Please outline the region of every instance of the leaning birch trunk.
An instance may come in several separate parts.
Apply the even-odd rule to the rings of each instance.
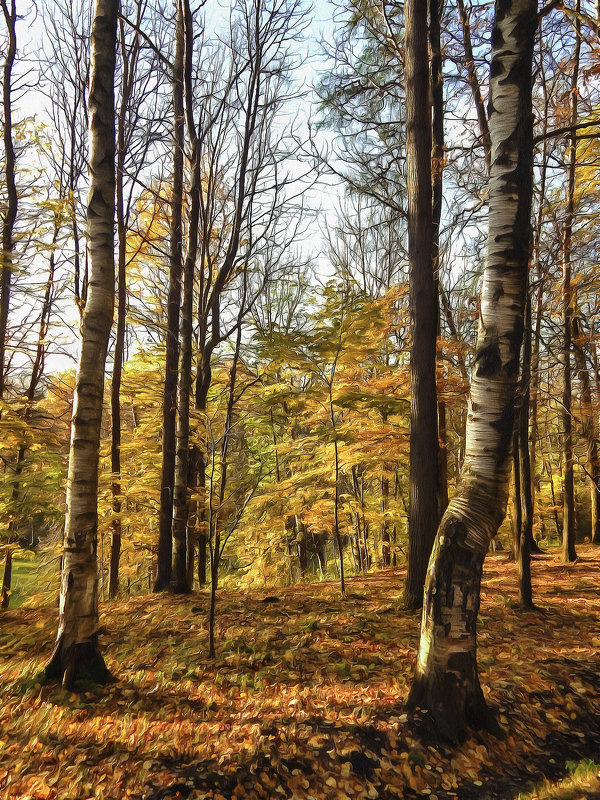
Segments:
[[[489,202],[489,224],[475,364],[472,377],[465,460],[457,490],[441,522],[428,568],[418,660],[408,705],[428,710],[440,735],[455,742],[464,737],[467,726],[486,726],[491,722],[478,679],[476,656],[476,624],[480,601],[480,580],[485,554],[505,515],[508,491],[515,394],[522,336],[529,251],[532,184],[532,119],[531,94],[533,46],[537,21],[535,0],[498,0],[492,38],[489,127],[492,145]]]
[[[114,75],[118,0],[97,0],[91,40],[90,145],[88,212],[88,236],[91,265],[88,295],[82,322],[82,339],[80,361],[76,380],[70,445],[58,634],[55,646],[45,671],[47,678],[59,678],[67,688],[77,679],[89,679],[99,682],[107,681],[109,674],[98,648],[97,501],[99,444],[103,399],[105,361],[113,316],[114,290],[115,121],[114,112]]]

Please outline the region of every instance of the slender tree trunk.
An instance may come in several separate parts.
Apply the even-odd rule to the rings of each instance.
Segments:
[[[231,430],[233,423],[233,415],[235,399],[235,389],[237,377],[237,370],[240,352],[242,327],[241,318],[238,318],[239,326],[237,332],[236,343],[230,375],[230,381],[224,433],[222,440],[220,457],[221,461],[220,471],[219,490],[217,499],[218,505],[217,509],[213,512],[212,477],[211,481],[211,491],[208,505],[210,560],[211,572],[211,587],[208,623],[209,633],[209,658],[215,658],[215,629],[216,607],[216,594],[218,583],[218,572],[222,551],[219,511],[224,502],[227,482],[228,450]],[[241,308],[243,308],[244,301],[242,299]]]
[[[389,483],[389,479],[382,473],[381,482],[381,511],[383,516],[383,520],[381,530],[381,561],[383,568],[388,568],[391,563],[390,532],[390,525],[386,517],[388,512],[390,488]]]
[[[436,284],[436,292],[439,297],[440,243],[440,229],[443,201],[444,129],[444,111],[441,36],[441,21],[443,10],[443,0],[429,0],[429,37],[431,57],[432,137],[432,261],[434,277]],[[438,458],[438,478],[437,519],[440,520],[448,504],[448,462],[446,412],[446,402],[438,398],[438,433],[439,437]],[[437,312],[437,336],[440,336],[441,313],[438,305]]]
[[[519,452],[519,433],[518,414],[516,415],[513,429],[512,446],[512,459],[511,492],[508,497],[512,497],[512,509],[510,515],[513,540],[513,560],[518,564],[521,544],[522,512],[521,491],[521,474]]]
[[[111,388],[111,471],[113,475],[112,490],[113,521],[112,526],[109,577],[109,598],[115,598],[119,590],[119,567],[122,531],[121,518],[122,505],[121,496],[121,416],[120,401],[125,339],[127,302],[126,269],[127,233],[125,221],[124,196],[124,175],[126,148],[125,137],[125,118],[131,95],[131,86],[128,66],[129,58],[126,45],[123,20],[120,20],[120,29],[122,64],[122,75],[121,98],[117,120],[116,212],[118,246],[117,277],[117,312]]]
[[[6,551],[0,600],[0,609],[4,610],[8,609],[10,600],[12,577],[12,548],[9,544]]]
[[[174,134],[172,194],[171,203],[170,257],[169,287],[167,305],[166,355],[163,407],[162,454],[157,577],[153,590],[162,591],[170,588],[172,573],[172,559],[173,553],[172,532],[176,450],[177,383],[179,358],[179,326],[182,268],[182,231],[184,140],[184,21],[181,7],[178,3],[176,30],[175,57],[172,80]]]
[[[465,64],[477,115],[478,124],[487,165],[489,171],[491,163],[491,140],[487,114],[476,69],[471,37],[470,19],[463,0],[458,0],[458,7],[463,35],[463,43],[465,54]]]
[[[596,490],[592,492],[592,523],[591,540],[593,544],[600,544],[600,476],[596,477],[595,467],[593,467],[593,478]],[[598,357],[596,343],[592,347],[592,353],[594,365],[594,370],[596,381],[596,386],[597,392],[600,388]],[[598,454],[598,439],[596,437],[594,443],[595,452],[600,461],[600,454]]]
[[[562,557],[564,562],[574,561],[577,557],[575,549],[575,504],[572,429],[572,404],[571,359],[573,307],[573,297],[571,255],[575,203],[574,199],[577,157],[577,137],[574,131],[570,139],[567,190],[567,204],[563,236],[562,322],[562,336],[561,356],[563,379],[562,412],[563,509]],[[578,110],[578,88],[579,62],[581,42],[579,17],[575,19],[576,36],[571,85],[571,124],[576,126]],[[580,8],[580,0],[576,0],[575,11],[578,15]]]
[[[344,554],[339,522],[339,477],[340,473],[338,444],[337,439],[334,439],[334,473],[335,477],[334,500],[334,535],[339,557],[340,581],[340,590],[343,596],[346,590],[345,583],[344,558]],[[333,408],[331,396],[331,385],[330,387],[330,412],[333,428],[334,436],[336,436],[336,431],[333,413]]]
[[[531,469],[529,449],[530,382],[531,378],[532,332],[531,296],[527,286],[527,296],[525,313],[521,384],[521,393],[517,416],[519,475],[520,484],[519,489],[521,513],[517,566],[519,578],[519,599],[521,607],[525,609],[533,609],[531,574],[531,544],[533,540],[533,506]]]
[[[476,655],[476,624],[480,601],[480,580],[485,554],[504,517],[508,491],[516,382],[518,375],[529,258],[533,144],[531,98],[533,49],[537,20],[537,0],[498,0],[492,35],[492,53],[490,79],[490,113],[491,161],[487,250],[482,289],[478,337],[472,381],[464,465],[457,490],[441,522],[428,569],[418,660],[408,706],[428,709],[440,734],[453,742],[462,739],[468,726],[491,725],[478,677]]]
[[[183,296],[180,333],[181,350],[179,374],[177,446],[176,454],[174,488],[172,590],[178,593],[190,592],[191,587],[188,582],[188,536],[192,538],[192,531],[188,529],[188,483],[190,478],[189,451],[190,417],[190,403],[192,388],[192,357],[194,278],[198,249],[198,231],[200,210],[201,168],[199,145],[196,134],[193,111],[192,74],[193,37],[192,16],[187,0],[179,0],[180,13],[184,21],[185,46],[184,69],[185,104],[189,139],[192,143],[191,162],[191,182],[189,190],[189,216],[187,250],[183,270]]]
[[[600,455],[598,451],[598,432],[594,414],[590,374],[586,362],[585,354],[580,342],[582,333],[579,319],[576,315],[573,319],[573,352],[581,388],[580,397],[582,422],[581,420],[582,433],[588,444],[588,477],[590,488],[591,536],[592,542],[597,535],[596,532],[600,524],[598,517],[598,494],[600,487]]]
[[[88,237],[91,259],[91,272],[86,306],[82,322],[82,344],[75,389],[69,460],[58,635],[53,652],[46,666],[46,678],[60,678],[64,686],[69,687],[80,677],[105,682],[109,675],[98,647],[97,498],[99,445],[102,413],[105,363],[113,315],[114,291],[115,126],[114,99],[114,80],[118,0],[97,0],[91,38],[90,138],[90,188],[88,198]]]
[[[411,416],[410,439],[410,488],[408,566],[404,597],[407,608],[419,609],[423,601],[423,589],[428,562],[438,522],[437,509],[438,485],[438,434],[436,377],[437,295],[432,262],[432,242],[433,238],[431,164],[432,142],[430,108],[428,100],[430,91],[427,31],[427,5],[416,0],[407,0],[405,5],[406,93],[406,144],[408,204],[408,225],[411,325]]]
[[[1,5],[7,29],[8,41],[3,71],[4,159],[4,174],[6,194],[6,209],[3,216],[2,231],[2,250],[0,257],[0,400],[4,397],[6,389],[6,354],[8,319],[9,314],[14,250],[13,232],[18,210],[18,198],[15,179],[16,159],[13,141],[12,124],[12,71],[16,55],[16,0],[2,0]]]
[[[535,518],[535,502],[537,487],[538,411],[538,400],[540,381],[539,373],[541,329],[545,280],[543,274],[540,253],[540,246],[543,222],[546,193],[547,167],[547,140],[544,140],[542,151],[539,185],[539,200],[533,237],[532,258],[532,270],[535,266],[537,289],[535,319],[535,329],[532,333],[530,377],[530,419],[529,444],[531,480],[531,492],[532,514]],[[530,545],[531,551],[539,554],[541,550],[533,538],[533,527]],[[547,108],[548,98],[545,83],[543,88],[545,105]],[[544,134],[547,130],[548,122],[548,114],[544,114]],[[540,39],[539,48],[543,50],[543,45]]]

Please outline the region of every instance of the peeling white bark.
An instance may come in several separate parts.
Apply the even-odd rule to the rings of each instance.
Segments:
[[[418,662],[409,704],[428,707],[442,733],[449,738],[460,738],[468,724],[486,724],[486,709],[477,676],[476,653],[476,630],[481,570],[488,547],[504,517],[508,493],[515,394],[525,305],[529,254],[532,177],[532,149],[531,72],[537,16],[536,0],[497,0],[492,44],[489,127],[491,139],[491,154],[488,233],[475,366],[473,372],[467,424],[465,460],[458,488],[442,520],[428,569]]]
[[[90,188],[88,196],[88,238],[90,257],[90,276],[87,300],[81,326],[82,346],[75,388],[67,482],[67,507],[64,536],[58,634],[54,651],[46,668],[47,677],[60,677],[67,686],[79,677],[106,678],[107,672],[97,646],[98,614],[97,537],[97,502],[99,446],[104,384],[104,369],[113,314],[114,292],[114,248],[115,146],[114,75],[118,0],[97,0],[92,35],[90,106]]]

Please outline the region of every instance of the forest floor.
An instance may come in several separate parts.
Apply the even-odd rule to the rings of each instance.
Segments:
[[[490,554],[485,564],[479,631],[479,660],[483,690],[504,732],[503,738],[476,732],[458,748],[426,740],[421,722],[407,719],[404,706],[414,667],[420,619],[402,609],[402,569],[351,579],[346,600],[331,582],[275,590],[277,599],[267,600],[268,592],[219,593],[217,661],[207,659],[206,594],[181,597],[145,595],[101,606],[102,648],[116,681],[104,687],[82,687],[79,693],[67,693],[56,685],[41,685],[39,674],[55,637],[56,607],[32,608],[30,603],[0,615],[0,797],[12,800],[82,800],[240,798],[427,798],[434,800],[538,797],[550,800],[600,800],[600,549],[582,545],[575,565],[561,565],[557,549],[533,560],[534,595],[540,611],[523,613],[516,606],[516,574],[505,553]]]

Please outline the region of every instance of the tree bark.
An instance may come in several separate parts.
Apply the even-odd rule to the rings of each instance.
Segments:
[[[441,522],[428,568],[419,651],[416,672],[409,698],[409,707],[428,709],[440,735],[454,742],[463,739],[468,726],[485,726],[491,723],[478,679],[476,656],[476,623],[480,600],[480,579],[485,554],[504,517],[508,492],[516,381],[518,376],[529,258],[533,147],[531,98],[533,46],[537,22],[536,0],[498,0],[493,28],[490,82],[490,113],[491,161],[487,250],[483,279],[479,326],[468,417],[465,461],[457,490]]]
[[[8,609],[10,600],[12,577],[12,548],[9,543],[6,551],[1,592],[0,595],[0,609],[4,610]]]
[[[463,44],[465,52],[465,64],[477,115],[478,123],[487,166],[489,171],[491,163],[491,142],[489,126],[479,80],[476,69],[471,36],[470,19],[463,0],[457,0],[463,35]]]
[[[531,296],[527,285],[527,294],[525,316],[520,400],[517,414],[519,477],[520,482],[519,489],[521,512],[517,566],[519,578],[519,601],[522,608],[529,610],[533,609],[533,603],[531,577],[531,557],[533,537],[533,505],[531,468],[529,446],[530,384],[531,378],[532,332]]]
[[[157,576],[154,587],[154,592],[168,590],[171,584],[173,547],[172,532],[176,450],[177,383],[179,358],[179,327],[182,271],[182,223],[183,201],[184,131],[184,23],[182,11],[178,3],[176,27],[175,57],[172,80],[174,138],[173,151],[173,179],[171,205],[170,255],[169,287],[167,305],[167,320],[163,409],[162,454]]]
[[[131,94],[131,85],[128,56],[122,19],[120,23],[122,63],[122,77],[121,98],[117,120],[116,214],[118,245],[117,280],[117,312],[111,388],[111,471],[113,475],[112,490],[112,504],[114,517],[112,525],[109,578],[109,598],[115,598],[119,590],[119,567],[122,531],[121,518],[122,503],[121,496],[121,417],[120,400],[125,340],[127,300],[126,271],[127,230],[125,220],[124,195],[124,175],[126,150],[125,135],[125,117]]]
[[[429,0],[429,39],[431,55],[431,73],[430,77],[432,104],[432,264],[437,296],[440,296],[440,229],[443,201],[444,134],[443,63],[441,45],[441,19],[443,11],[443,0]],[[439,437],[438,456],[438,477],[437,520],[441,519],[448,504],[448,469],[446,411],[446,402],[438,398],[438,433]],[[441,317],[441,297],[437,309],[437,328],[436,333],[439,338]]]
[[[2,228],[2,245],[0,275],[0,400],[4,397],[6,389],[6,353],[8,318],[9,313],[14,249],[13,232],[18,210],[18,198],[15,179],[16,161],[12,130],[12,71],[16,55],[16,0],[11,0],[10,5],[3,0],[1,5],[7,29],[8,43],[3,71],[3,104],[4,126],[3,136],[4,146],[4,175],[7,196]]]
[[[436,377],[437,313],[438,300],[432,262],[432,242],[433,236],[431,168],[432,140],[429,98],[430,87],[428,51],[427,5],[416,0],[407,0],[405,5],[406,91],[406,141],[411,332],[411,414],[410,437],[410,487],[408,565],[404,597],[405,605],[411,609],[421,608],[423,600],[423,589],[428,562],[438,522],[437,509],[438,481],[438,433]]]
[[[192,84],[193,28],[192,16],[188,0],[179,0],[178,7],[183,20],[184,34],[184,91],[188,133],[191,144],[191,181],[189,191],[190,208],[188,226],[187,248],[183,271],[183,295],[180,332],[181,351],[179,373],[177,447],[176,453],[174,487],[172,589],[176,594],[192,591],[188,579],[188,513],[189,449],[190,427],[190,402],[192,387],[192,354],[194,278],[198,248],[198,233],[200,209],[201,175],[200,149],[194,120]]]
[[[59,678],[65,687],[71,687],[77,679],[89,679],[99,682],[108,680],[109,674],[98,646],[97,502],[99,445],[103,400],[105,362],[113,316],[114,286],[115,133],[114,80],[118,0],[97,0],[92,32],[90,107],[90,188],[88,198],[88,234],[91,262],[88,296],[82,323],[82,346],[75,388],[69,459],[58,634],[53,652],[46,666],[46,678]]]
[[[589,468],[587,472],[590,489],[591,541],[597,541],[600,522],[598,515],[598,496],[600,489],[600,455],[598,449],[598,433],[594,413],[590,375],[586,362],[585,353],[581,344],[582,335],[579,317],[575,316],[573,320],[573,353],[581,387],[580,399],[582,420],[581,424],[583,436],[588,441],[588,462]]]
[[[572,429],[572,397],[571,364],[573,297],[571,258],[572,239],[575,204],[575,186],[577,155],[577,135],[573,130],[569,147],[569,155],[567,189],[567,204],[563,235],[562,323],[562,337],[561,356],[563,379],[562,408],[562,452],[563,474],[563,513],[562,556],[564,562],[573,562],[577,557],[575,546],[575,504]],[[574,23],[576,35],[571,83],[571,125],[575,125],[577,121],[579,60],[581,46],[580,21],[577,17]],[[577,0],[574,13],[579,14],[581,0]]]

